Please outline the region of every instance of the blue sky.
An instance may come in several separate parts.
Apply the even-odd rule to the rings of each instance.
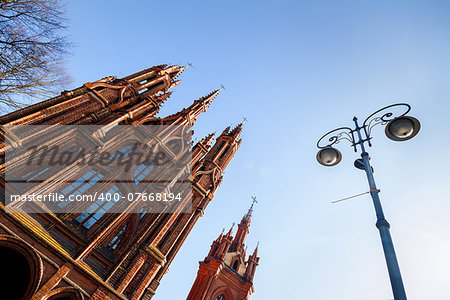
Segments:
[[[379,108],[397,102],[407,102],[413,106],[411,114],[421,120],[422,128],[417,138],[404,143],[392,142],[383,135],[384,128],[374,128],[374,147],[369,149],[386,216],[392,226],[392,234],[409,299],[437,300],[448,299],[450,292],[450,199],[448,195],[449,103],[450,3],[445,1],[73,1],[66,5],[70,22],[68,33],[75,46],[67,68],[74,79],[73,88],[109,75],[125,76],[156,64],[194,64],[182,74],[182,81],[162,110],[161,115],[175,112],[223,84],[225,88],[206,113],[199,118],[194,128],[198,138],[247,118],[241,147],[225,173],[223,184],[182,248],[159,287],[155,299],[185,299],[196,276],[199,261],[205,257],[211,243],[221,231],[240,219],[250,205],[252,194],[258,198],[247,243],[250,250],[260,241],[260,265],[256,271],[254,300],[273,299],[365,299],[392,299],[388,277],[370,198],[366,195],[336,205],[329,202],[369,190],[363,172],[352,167],[357,156],[345,142],[338,145],[344,157],[341,164],[333,168],[322,167],[315,161],[316,141],[323,133],[336,127],[352,125],[353,115],[363,118]]]

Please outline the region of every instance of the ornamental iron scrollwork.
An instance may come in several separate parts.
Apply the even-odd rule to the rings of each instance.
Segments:
[[[363,123],[362,127],[366,136],[370,148],[372,145],[370,141],[371,138],[372,128],[378,125],[385,125],[391,121],[397,118],[404,116],[411,110],[411,105],[404,103],[400,103],[396,104],[393,104],[380,109],[368,116]],[[395,107],[401,107],[406,111],[402,113],[397,113],[392,111],[388,111]],[[379,115],[383,112],[383,114]]]
[[[328,148],[334,146],[332,145],[337,144],[342,140],[346,140],[350,142],[353,146],[355,140],[354,137],[354,132],[351,128],[347,127],[341,127],[330,131],[321,137],[317,143],[317,147],[320,149]],[[329,144],[323,145],[321,145],[322,140],[323,141]]]
[[[320,149],[329,148],[343,140],[349,141],[356,152],[356,144],[367,141],[370,148],[372,145],[370,141],[371,137],[372,128],[377,125],[384,125],[397,118],[405,116],[411,109],[411,105],[404,103],[400,103],[387,106],[378,110],[367,117],[361,126],[356,129],[352,129],[348,127],[341,127],[330,131],[321,137],[317,143],[317,147]],[[356,141],[354,133],[359,129],[363,129],[365,136],[360,142]],[[403,113],[395,112],[395,108],[403,108],[404,112]]]

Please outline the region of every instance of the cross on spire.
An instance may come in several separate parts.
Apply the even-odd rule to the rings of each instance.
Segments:
[[[257,199],[256,201],[256,196],[251,196],[251,197],[253,200],[251,205],[247,213],[244,218],[244,220],[246,223],[251,216],[253,211],[253,207],[255,203],[258,203]]]

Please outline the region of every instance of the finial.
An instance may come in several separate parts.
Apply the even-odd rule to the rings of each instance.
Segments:
[[[187,67],[192,67],[193,69],[193,64],[189,62],[188,62],[186,66]]]
[[[222,84],[220,84],[220,89],[223,90],[221,89],[225,90],[225,86]]]
[[[240,123],[243,124],[246,122],[248,122],[248,121],[246,117],[243,117],[243,121]]]
[[[255,259],[257,259],[257,255],[259,246],[259,241],[258,241],[256,246],[252,255]]]
[[[253,207],[255,203],[258,203],[257,199],[256,201],[256,196],[251,196],[251,197],[253,200],[251,205],[246,215],[245,216],[244,220],[247,221],[251,216],[253,211]]]
[[[235,223],[233,222],[231,227],[227,234],[227,236],[231,237]]]
[[[223,234],[225,230],[225,228],[223,228],[221,234]]]

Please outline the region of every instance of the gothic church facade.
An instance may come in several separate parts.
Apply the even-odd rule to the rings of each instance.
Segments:
[[[213,133],[191,147],[192,161],[190,179],[193,191],[188,197],[192,207],[189,213],[165,213],[164,209],[157,212],[141,207],[137,208],[139,213],[125,214],[107,213],[105,206],[86,207],[86,213],[43,213],[38,206],[34,214],[6,213],[4,194],[0,207],[0,276],[0,290],[8,300],[23,299],[44,300],[119,299],[146,300],[152,298],[168,268],[196,223],[212,200],[222,181],[222,175],[241,144],[240,136],[243,124],[227,129],[214,139]],[[120,79],[110,76],[70,91],[64,91],[60,96],[26,107],[0,117],[0,125],[100,125],[107,137],[107,131],[118,125],[193,125],[199,115],[205,111],[219,92],[219,89],[195,101],[188,107],[175,114],[165,117],[156,117],[161,105],[171,94],[170,89],[181,83],[177,78],[186,67],[159,65]],[[60,170],[57,174],[49,173],[49,178],[63,178],[68,174],[78,174],[82,184],[67,183],[50,186],[50,191],[64,191],[68,194],[83,190],[93,192],[96,187],[90,183],[101,178],[109,178],[104,182],[110,190],[125,193],[137,187],[114,182],[115,170],[98,168],[94,170],[84,169]],[[130,173],[140,180],[153,175],[148,165],[141,165]],[[114,152],[126,151],[126,141],[106,141],[104,145]],[[236,253],[242,253],[243,234],[239,243],[231,245]],[[5,171],[4,159],[0,166],[3,175]],[[3,143],[0,152],[5,155],[5,143]],[[6,134],[7,127],[2,126],[2,135]],[[56,136],[49,139],[61,139],[64,137]],[[21,137],[17,137],[17,144],[21,143]],[[4,188],[5,177],[0,180]],[[131,182],[138,182],[136,178],[130,178]],[[42,173],[50,170],[36,170]]]

